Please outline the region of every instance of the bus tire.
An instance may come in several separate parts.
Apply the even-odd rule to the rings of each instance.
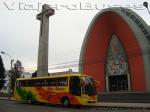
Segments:
[[[32,98],[33,97],[28,97],[27,99],[27,103],[30,104],[32,104],[33,103]]]
[[[64,108],[65,107],[69,107],[70,106],[70,102],[68,98],[67,97],[63,97],[65,98],[62,98],[62,102],[61,102]]]

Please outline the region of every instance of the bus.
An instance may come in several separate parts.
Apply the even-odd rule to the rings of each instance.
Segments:
[[[61,104],[66,107],[68,107],[71,105],[86,105],[93,104],[97,102],[97,93],[96,88],[94,84],[94,79],[93,81],[92,77],[80,74],[65,74],[63,75],[59,75],[42,77],[26,78],[20,78],[16,79],[16,81],[14,89],[14,95],[15,99],[22,101],[25,101],[30,104],[33,103],[37,102],[41,102],[53,104]]]

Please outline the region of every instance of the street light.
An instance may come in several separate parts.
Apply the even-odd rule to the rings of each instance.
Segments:
[[[144,6],[146,7],[150,15],[150,11],[148,7],[148,2],[144,2],[143,5]]]
[[[11,78],[12,74],[9,74],[11,75],[7,75],[9,76],[9,80],[8,91],[8,98],[10,101],[11,95],[11,90],[12,92],[11,87]],[[2,54],[7,55],[10,59],[11,60],[10,63],[10,70],[12,70],[12,65],[13,61],[14,61],[10,55],[2,51],[1,52]]]

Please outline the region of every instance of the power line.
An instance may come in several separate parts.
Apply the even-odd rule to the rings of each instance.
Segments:
[[[67,62],[54,64],[52,65],[48,65],[51,66],[57,66],[55,67],[50,67],[51,69],[60,67],[64,68],[77,67],[84,65],[88,65],[100,63],[104,63],[106,60],[107,55],[106,57],[99,59],[99,57],[95,58],[91,58],[83,60],[78,60]],[[130,59],[135,58],[142,55],[149,55],[150,53],[150,49],[148,50],[144,50],[141,52],[138,50],[133,50],[135,51],[131,50],[128,54],[128,56],[126,53],[127,59]],[[111,54],[110,56],[112,56]],[[84,61],[86,62],[83,62]]]

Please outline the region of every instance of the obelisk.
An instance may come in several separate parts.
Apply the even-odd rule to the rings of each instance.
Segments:
[[[54,14],[54,9],[50,8],[47,4],[45,4],[42,6],[42,10],[41,13],[37,14],[36,19],[40,20],[40,30],[39,39],[38,54],[37,69],[37,76],[48,76],[48,51],[49,35],[49,16],[55,15]]]

